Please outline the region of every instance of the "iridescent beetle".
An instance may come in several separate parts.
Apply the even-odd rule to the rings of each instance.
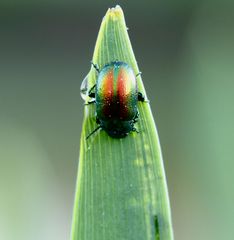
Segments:
[[[88,96],[94,99],[88,103],[95,103],[96,107],[96,121],[99,126],[92,132],[88,135],[86,139],[87,139],[100,128],[106,131],[111,137],[116,138],[121,138],[127,136],[129,132],[133,131],[137,131],[134,125],[137,121],[139,113],[137,107],[137,101],[145,102],[144,96],[138,91],[136,78],[140,73],[135,76],[135,75],[132,69],[127,63],[119,61],[115,61],[107,64],[100,70],[96,64],[91,63],[98,73],[98,77],[95,85],[88,91]]]

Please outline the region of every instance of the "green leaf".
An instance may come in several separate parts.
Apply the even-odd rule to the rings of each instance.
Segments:
[[[83,128],[81,136],[81,140],[79,164],[77,185],[73,218],[71,240],[78,240],[169,240],[173,239],[172,227],[166,181],[159,141],[155,125],[150,108],[149,102],[138,102],[139,115],[139,121],[135,125],[140,133],[132,132],[126,137],[121,139],[110,138],[104,130],[99,130],[86,141],[86,137],[97,127],[95,120],[95,104],[85,105]],[[123,61],[129,64],[137,74],[139,71],[130,42],[122,10],[118,5],[115,8],[109,9],[103,19],[98,36],[92,61],[98,64],[101,69],[105,64],[115,60]],[[95,83],[98,74],[92,67],[88,75],[88,88],[92,87]],[[137,78],[139,90],[146,96],[142,81],[140,77]]]

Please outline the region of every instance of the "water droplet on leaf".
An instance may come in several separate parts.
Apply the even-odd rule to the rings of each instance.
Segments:
[[[80,92],[81,98],[85,101],[87,100],[89,88],[88,90],[88,84],[89,74],[87,74],[87,75],[83,80],[80,87]]]

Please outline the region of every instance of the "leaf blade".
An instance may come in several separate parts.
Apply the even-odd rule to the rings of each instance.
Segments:
[[[130,133],[126,138],[120,139],[115,139],[108,136],[104,131],[100,131],[93,135],[86,142],[85,137],[96,128],[95,117],[95,106],[89,105],[85,107],[85,113],[81,140],[78,176],[71,239],[75,240],[138,239],[150,240],[152,239],[169,240],[173,239],[169,202],[165,175],[163,165],[161,151],[157,132],[149,105],[147,102],[138,104],[140,116],[139,121],[136,125],[141,133]],[[93,58],[93,62],[98,64],[101,69],[107,63],[116,60],[127,62],[133,69],[136,75],[139,71],[137,64],[128,35],[122,10],[118,5],[117,7],[108,10],[102,22],[95,47]],[[89,88],[95,84],[96,78],[96,72],[92,67],[89,74]],[[138,87],[141,92],[146,95],[143,83],[140,76],[138,78]],[[156,229],[155,218],[157,222],[158,229]]]

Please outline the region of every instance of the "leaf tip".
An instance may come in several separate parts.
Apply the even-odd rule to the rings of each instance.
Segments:
[[[118,5],[115,5],[117,6],[108,9],[106,14],[105,17],[105,18],[109,18],[113,20],[116,20],[122,17],[123,16],[123,12],[122,8]]]

